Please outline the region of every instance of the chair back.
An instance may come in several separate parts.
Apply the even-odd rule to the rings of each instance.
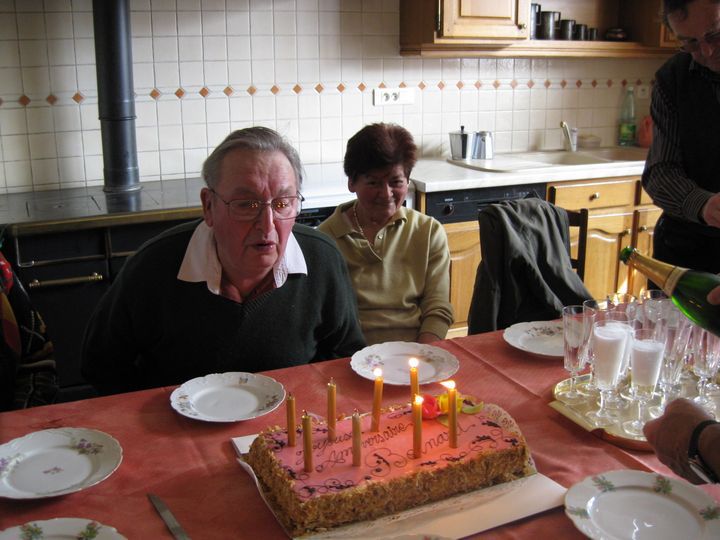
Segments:
[[[576,271],[581,280],[584,280],[587,246],[587,239],[589,215],[589,210],[584,208],[576,211],[565,210],[568,216],[568,221],[569,227],[578,227],[577,256],[573,257],[571,252],[570,257],[572,266]]]

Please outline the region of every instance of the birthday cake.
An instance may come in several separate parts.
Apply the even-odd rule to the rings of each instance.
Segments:
[[[412,415],[410,405],[393,407],[382,412],[379,432],[370,432],[371,415],[362,416],[361,466],[353,466],[351,417],[337,421],[335,440],[328,441],[326,422],[314,422],[312,428],[313,468],[311,472],[304,472],[303,438],[302,429],[297,429],[297,446],[288,446],[287,429],[278,427],[267,429],[258,435],[244,459],[253,469],[268,501],[281,523],[292,536],[321,531],[344,524],[378,518],[461,493],[521,478],[534,472],[529,459],[529,450],[522,435],[511,417],[497,406],[487,404],[480,410],[458,415],[458,448],[449,448],[448,428],[436,419],[422,421],[422,456],[414,460]]]

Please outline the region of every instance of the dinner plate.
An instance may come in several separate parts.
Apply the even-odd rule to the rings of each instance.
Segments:
[[[563,332],[562,321],[537,321],[535,322],[527,322],[517,323],[505,329],[503,335],[506,342],[515,348],[541,356],[548,357],[563,357],[564,353]]]
[[[76,518],[56,518],[51,520],[37,521],[32,521],[19,526],[13,527],[0,532],[0,540],[72,540],[83,539],[106,540],[128,540],[118,533],[116,529],[91,520]]]
[[[0,446],[0,497],[15,499],[36,499],[69,494],[97,484],[112,474],[122,462],[122,449],[118,441],[106,433],[86,428],[56,428],[34,432],[6,443]]]
[[[410,385],[408,360],[413,357],[419,361],[418,370],[418,382],[422,384],[446,380],[458,370],[459,362],[457,358],[446,350],[434,346],[412,342],[387,342],[369,346],[355,353],[351,358],[351,366],[354,371],[363,377],[372,380],[376,379],[373,372],[376,367],[380,367],[383,372],[384,383],[392,385]]]
[[[209,422],[233,422],[256,418],[271,412],[281,404],[285,396],[284,387],[277,381],[264,375],[241,372],[227,372],[220,374],[212,374],[189,380],[173,391],[170,398],[172,408],[186,417]]]
[[[597,540],[687,540],[720,538],[720,506],[706,493],[685,481],[669,478],[658,474],[632,470],[616,470],[589,477],[569,489],[565,497],[565,511],[578,529],[590,538]]]

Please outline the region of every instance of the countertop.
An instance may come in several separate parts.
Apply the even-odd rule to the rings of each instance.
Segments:
[[[527,184],[555,181],[566,181],[631,176],[640,176],[644,168],[644,161],[611,162],[606,164],[548,166],[542,169],[508,172],[490,172],[476,170],[450,162],[445,159],[420,159],[411,173],[411,178],[417,191],[425,193]]]
[[[203,183],[199,177],[182,180],[143,182],[140,190],[130,193],[117,194],[105,193],[102,186],[0,195],[0,221],[13,235],[36,234],[68,228],[117,225],[137,222],[187,219],[201,216],[200,193]],[[641,175],[644,165],[643,161],[610,162],[605,164],[548,166],[541,169],[509,172],[489,172],[476,170],[442,159],[420,159],[411,173],[412,184],[407,201],[412,206],[415,192],[435,192],[496,187],[557,181],[632,176]],[[311,176],[305,183],[302,191],[305,198],[304,209],[333,207],[355,197],[347,189],[347,184],[339,164],[335,167],[327,167],[331,172],[318,181]]]

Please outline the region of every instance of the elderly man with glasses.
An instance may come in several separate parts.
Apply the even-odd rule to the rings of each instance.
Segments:
[[[351,355],[365,345],[358,321],[356,303],[345,262],[331,240],[319,232],[294,222],[301,208],[302,167],[295,149],[275,132],[267,128],[255,127],[233,132],[213,152],[202,167],[206,186],[200,191],[204,220],[174,227],[148,242],[128,261],[89,322],[83,348],[83,375],[101,393],[112,393],[180,383],[202,375],[232,371],[256,372]]]
[[[663,211],[654,233],[654,257],[672,264],[715,273],[720,272],[720,158],[720,0],[663,0],[664,19],[680,42],[680,52],[670,59],[658,70],[652,96],[651,111],[654,124],[653,141],[642,178],[643,187]]]

